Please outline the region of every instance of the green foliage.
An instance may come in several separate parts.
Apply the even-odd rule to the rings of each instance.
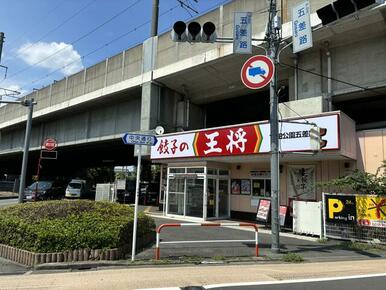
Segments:
[[[383,161],[383,164],[380,166],[375,174],[364,172],[360,170],[356,169],[350,174],[346,176],[334,179],[328,182],[319,183],[318,185],[323,187],[326,186],[333,187],[336,191],[340,192],[344,192],[346,190],[351,190],[361,194],[367,194],[386,195],[386,171],[384,170],[386,167],[386,161]]]
[[[340,245],[342,248],[347,249],[358,251],[363,251],[380,250],[385,251],[386,249],[386,245],[377,243],[373,243],[369,242],[366,243],[362,242],[349,241],[345,241],[340,244]]]
[[[113,248],[120,248],[125,252],[130,246],[132,238],[133,210],[125,205],[114,204],[105,202],[98,202],[82,200],[48,201],[22,204],[0,209],[0,243],[1,243],[36,252],[52,252],[84,248],[96,249]],[[140,213],[138,220],[138,238],[154,231],[155,227],[154,220]]]
[[[95,185],[98,183],[109,183],[114,181],[114,169],[111,167],[104,166],[106,167],[89,168],[86,175],[87,179],[90,183],[90,184]]]
[[[284,262],[295,263],[299,263],[304,261],[303,257],[296,253],[290,252],[286,254],[285,254],[282,259]]]

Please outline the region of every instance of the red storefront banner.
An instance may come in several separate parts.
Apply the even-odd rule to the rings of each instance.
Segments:
[[[151,159],[187,158],[196,157],[210,157],[244,155],[250,155],[270,152],[270,124],[267,122],[243,124],[234,126],[206,129],[199,131],[184,132],[175,134],[157,136],[157,143],[151,147]],[[281,152],[306,151],[312,151],[310,137],[311,122],[324,129],[326,133],[322,138],[326,145],[322,150],[339,150],[339,114],[334,113],[330,115],[308,117],[306,123],[304,120],[292,122],[282,122],[280,126],[279,139]]]
[[[205,157],[210,156],[223,156],[247,154],[251,154],[258,153],[262,142],[262,136],[259,125],[250,125],[246,126],[234,127],[204,131],[196,133],[194,144],[195,156]]]

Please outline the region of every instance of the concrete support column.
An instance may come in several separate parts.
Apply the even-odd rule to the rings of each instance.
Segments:
[[[144,41],[142,55],[143,55],[142,64],[142,75],[144,79],[149,79],[142,84],[141,107],[140,130],[143,131],[148,131],[154,129],[158,125],[159,117],[160,95],[160,87],[153,82],[153,71],[156,67],[157,45],[158,41],[158,37],[154,36]],[[150,155],[150,147],[146,146],[142,146],[142,155]],[[138,146],[136,146],[135,150],[135,154],[137,154]]]
[[[160,90],[159,86],[151,82],[147,82],[142,85],[141,111],[141,117],[140,130],[145,131],[154,129],[158,124],[159,114],[159,110]]]

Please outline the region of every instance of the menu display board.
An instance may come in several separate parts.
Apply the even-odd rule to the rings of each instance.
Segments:
[[[256,218],[264,221],[268,221],[268,219],[270,208],[271,200],[261,199],[259,203],[259,206],[257,211]]]

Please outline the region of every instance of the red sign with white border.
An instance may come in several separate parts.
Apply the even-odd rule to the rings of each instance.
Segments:
[[[48,151],[52,151],[56,149],[58,145],[56,140],[52,138],[47,138],[43,143],[43,149],[47,150]]]
[[[264,55],[258,55],[250,58],[245,62],[241,70],[241,80],[245,86],[251,89],[259,89],[264,87],[269,84],[272,79],[274,72],[274,65],[271,59]]]

